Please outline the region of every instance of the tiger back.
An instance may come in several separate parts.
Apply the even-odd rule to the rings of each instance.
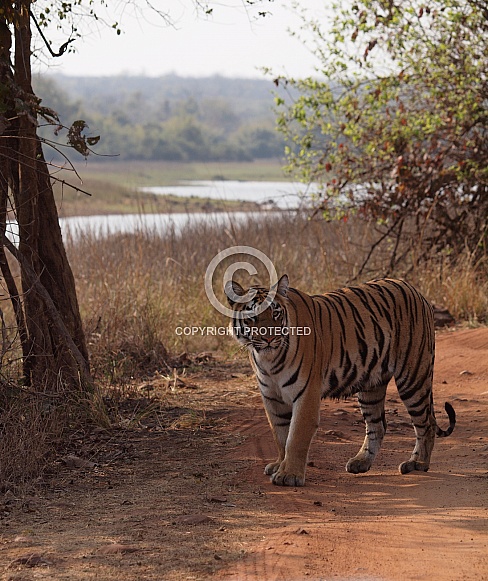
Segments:
[[[267,416],[278,450],[278,459],[266,466],[265,471],[276,485],[301,486],[305,484],[305,472],[310,445],[319,423],[321,398],[341,398],[356,394],[366,427],[365,439],[357,455],[347,461],[346,470],[355,474],[368,471],[380,448],[387,427],[384,408],[387,384],[394,377],[401,398],[410,414],[416,437],[415,447],[409,459],[400,465],[400,472],[404,474],[415,470],[428,471],[435,436],[449,436],[457,420],[451,404],[444,404],[450,423],[446,431],[437,425],[434,413],[432,391],[435,339],[432,306],[414,287],[402,280],[382,279],[313,296],[289,287],[288,277],[284,274],[272,289],[255,286],[245,290],[234,281],[226,283],[225,292],[234,312],[233,326],[235,338],[249,350],[250,360],[256,375]]]

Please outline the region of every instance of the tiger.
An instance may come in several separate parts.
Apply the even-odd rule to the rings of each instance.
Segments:
[[[230,280],[225,284],[224,291],[232,311],[232,334],[249,352],[250,361],[256,376],[265,410],[278,452],[277,460],[266,465],[265,472],[275,485],[297,487],[305,485],[305,475],[310,445],[319,425],[321,398],[341,399],[356,394],[367,432],[363,444],[356,456],[348,460],[345,471],[354,474],[365,473],[370,469],[379,450],[386,431],[385,404],[387,385],[393,377],[400,396],[410,416],[416,436],[415,446],[409,460],[400,463],[399,470],[402,474],[429,469],[435,437],[448,437],[456,425],[456,413],[449,403],[444,403],[450,426],[445,431],[437,425],[434,410],[432,386],[435,346],[433,307],[409,282],[389,278],[379,279],[319,295],[310,295],[290,287],[288,277],[285,273],[271,288],[252,286],[246,290],[236,281]]]

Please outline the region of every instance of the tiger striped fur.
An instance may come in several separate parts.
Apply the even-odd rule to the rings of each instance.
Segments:
[[[266,412],[278,450],[278,460],[267,465],[265,471],[274,484],[286,486],[304,486],[309,447],[319,424],[320,398],[344,398],[356,393],[366,426],[366,435],[359,453],[347,462],[346,471],[356,474],[368,471],[379,450],[387,427],[384,410],[386,389],[390,379],[394,376],[399,394],[409,413],[415,430],[416,442],[410,458],[398,467],[402,475],[414,470],[428,471],[435,436],[450,436],[457,421],[452,406],[446,402],[445,407],[450,423],[446,431],[437,425],[434,413],[432,389],[435,339],[432,306],[414,287],[402,280],[382,279],[313,296],[289,287],[288,278],[285,274],[271,290],[276,293],[271,301],[268,289],[256,286],[245,291],[237,282],[229,281],[224,288],[234,313],[233,328],[237,340],[248,348],[251,362],[257,378]],[[258,306],[264,311],[255,314]]]

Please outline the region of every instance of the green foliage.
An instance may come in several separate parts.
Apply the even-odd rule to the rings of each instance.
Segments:
[[[467,248],[476,255],[485,254],[488,243],[488,110],[488,53],[486,49],[488,22],[486,10],[475,0],[437,0],[427,5],[417,0],[396,3],[379,0],[366,0],[354,3],[340,2],[334,4],[331,21],[326,24],[328,35],[323,34],[320,24],[303,16],[306,25],[314,32],[315,50],[320,60],[320,79],[277,79],[276,83],[299,93],[296,98],[277,97],[278,125],[288,141],[288,169],[306,181],[315,181],[323,186],[319,204],[329,214],[355,213],[374,220],[383,234],[398,241],[393,246],[391,266],[406,254],[395,255],[403,240],[421,257],[431,250],[456,254]]]
[[[86,157],[99,136],[84,135],[80,129],[92,128],[103,137],[104,155],[119,155],[125,159],[166,160],[191,161],[252,159],[254,151],[262,151],[262,147],[254,147],[252,143],[242,143],[242,136],[233,138],[243,121],[243,116],[235,113],[224,93],[216,92],[207,99],[196,99],[188,94],[201,95],[192,89],[175,101],[174,94],[179,92],[178,86],[189,85],[188,81],[172,76],[173,83],[162,99],[155,93],[142,90],[137,84],[140,80],[147,87],[150,83],[149,79],[138,79],[134,77],[120,77],[113,79],[73,79],[80,86],[70,88],[79,100],[74,103],[63,86],[57,95],[57,83],[47,77],[37,80],[36,89],[50,109],[59,113],[59,123],[46,120],[55,126],[56,137],[64,129],[68,130],[67,145]],[[26,0],[26,6],[35,31],[35,55],[60,57],[66,52],[74,51],[76,43],[91,26],[108,26],[120,35],[124,26],[118,20],[131,14],[143,20],[159,19],[161,24],[174,25],[172,2],[155,3],[148,1],[113,4],[107,0],[40,0],[36,2]],[[243,4],[250,19],[254,20],[271,14],[265,7],[274,0],[245,0]],[[207,17],[214,13],[214,2],[201,2],[197,0],[188,0],[188,5],[201,15]],[[8,1],[5,7],[0,9],[0,15],[6,11],[8,23],[13,22],[17,4]],[[268,147],[268,152],[274,157],[282,155],[282,145],[274,139],[274,147]],[[58,153],[65,143],[56,143],[45,129],[42,134]],[[54,28],[61,37],[59,50],[54,49],[51,38]],[[245,103],[246,93],[245,89],[239,96],[245,115],[251,113]],[[270,123],[270,97],[267,93],[267,109],[264,116]],[[75,116],[69,114],[74,109],[80,110]],[[90,90],[94,82],[97,86],[96,91]],[[219,3],[216,12],[226,4]],[[221,84],[216,76],[214,86]],[[69,86],[69,80],[64,78],[65,84]]]
[[[42,97],[42,101],[58,112],[62,122],[67,125],[74,119],[82,119],[94,134],[101,136],[96,152],[133,160],[198,161],[247,161],[258,159],[282,157],[284,149],[283,137],[276,131],[272,110],[273,100],[270,83],[266,81],[227,79],[216,77],[205,79],[184,79],[171,75],[159,79],[126,77],[103,78],[41,77],[36,79],[36,92]],[[44,128],[42,136],[52,141],[52,131]],[[83,144],[79,152],[86,154]],[[95,137],[86,137],[92,141]]]

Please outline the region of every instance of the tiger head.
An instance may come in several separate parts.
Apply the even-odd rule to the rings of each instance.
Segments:
[[[246,290],[236,282],[228,281],[224,288],[228,301],[234,312],[233,321],[233,332],[238,342],[262,355],[266,354],[270,355],[283,345],[288,342],[287,296],[289,288],[288,276],[284,274],[278,282],[269,289],[258,286],[252,286]]]

